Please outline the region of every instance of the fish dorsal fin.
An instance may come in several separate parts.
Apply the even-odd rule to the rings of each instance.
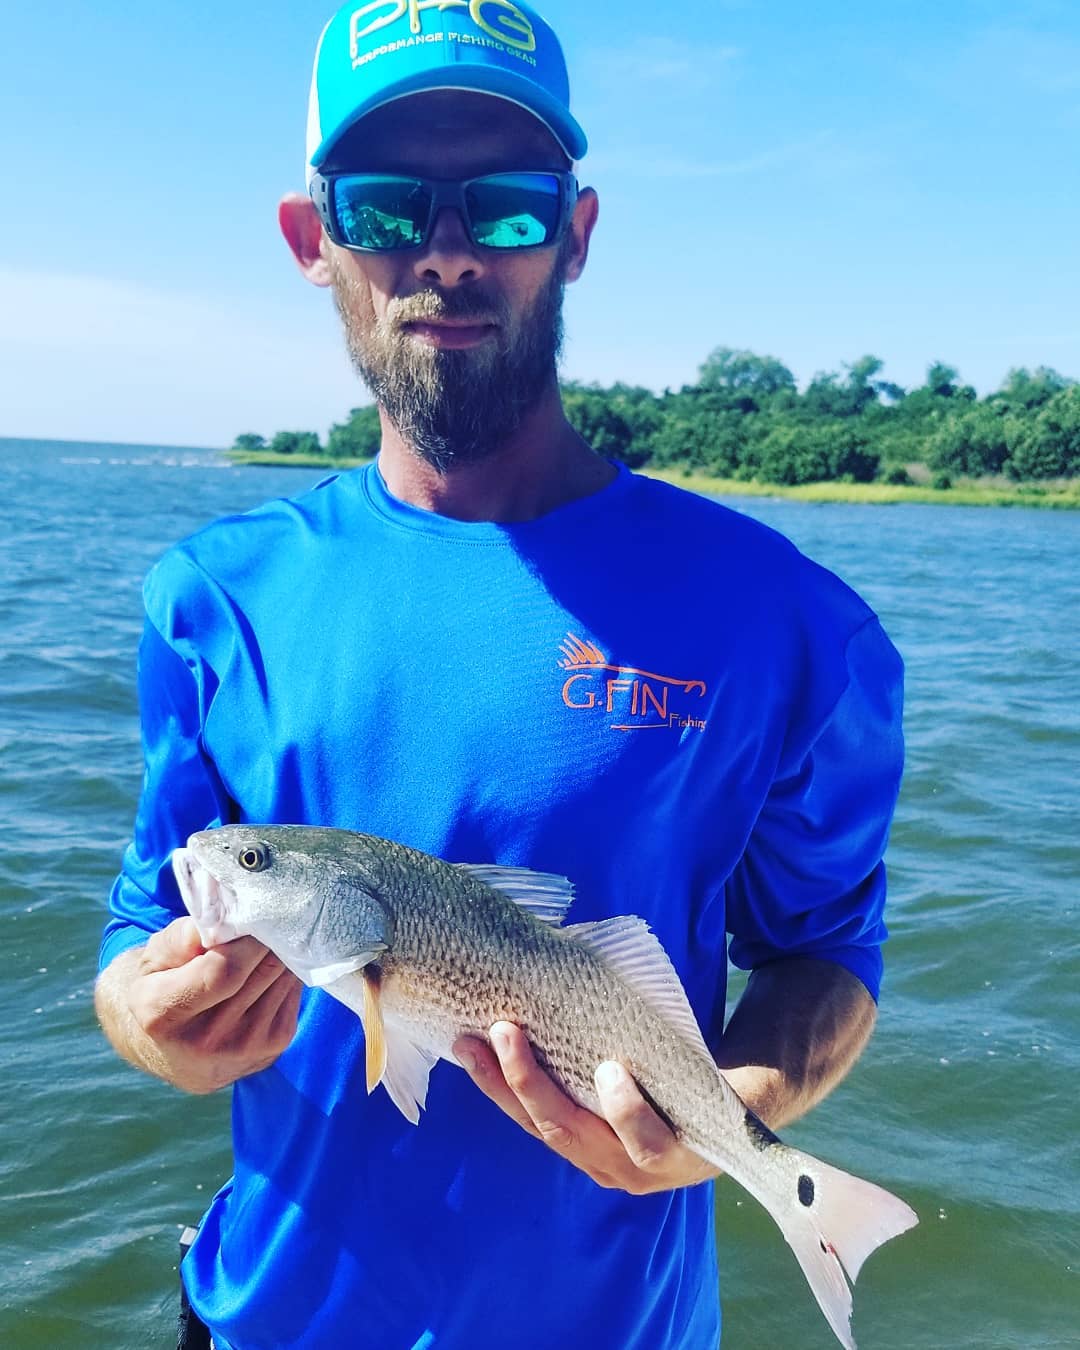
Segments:
[[[493,864],[456,864],[459,868],[474,879],[495,890],[542,921],[557,926],[563,923],[573,897],[573,885],[566,877],[536,872],[525,868],[505,867]]]
[[[634,916],[620,916],[605,920],[569,926],[562,931],[568,939],[578,942],[599,958],[617,974],[696,1051],[712,1060],[696,1019],[678,975],[661,943],[643,920]]]

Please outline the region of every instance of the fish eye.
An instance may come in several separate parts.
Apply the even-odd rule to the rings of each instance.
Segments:
[[[267,865],[268,861],[266,850],[258,845],[248,845],[241,849],[238,855],[238,862],[243,869],[252,872],[262,871]]]

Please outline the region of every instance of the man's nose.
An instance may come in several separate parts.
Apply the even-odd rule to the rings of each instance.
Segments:
[[[438,212],[429,240],[414,258],[414,273],[422,281],[449,287],[476,280],[484,275],[486,268],[479,250],[472,244],[459,212],[455,208],[445,207]]]

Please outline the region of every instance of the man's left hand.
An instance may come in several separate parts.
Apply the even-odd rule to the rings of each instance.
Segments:
[[[564,1093],[537,1062],[522,1030],[504,1021],[491,1028],[491,1047],[474,1037],[462,1038],[453,1046],[456,1057],[482,1091],[522,1127],[604,1187],[639,1195],[693,1185],[717,1176],[718,1170],[680,1143],[666,1123],[651,1108],[624,1067],[610,1062],[598,1067],[595,1080],[604,1118],[579,1106]]]

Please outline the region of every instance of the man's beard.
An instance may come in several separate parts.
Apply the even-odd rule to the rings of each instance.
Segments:
[[[382,318],[375,316],[366,284],[347,276],[335,257],[330,258],[334,299],[343,322],[348,350],[355,368],[407,444],[442,474],[455,465],[478,462],[499,450],[518,429],[554,377],[563,339],[564,245],[551,276],[528,309],[514,320],[505,301],[481,282],[449,290],[433,287],[405,298],[392,300]],[[473,349],[442,349],[419,342],[404,330],[404,324],[441,319],[496,324],[496,333]]]

